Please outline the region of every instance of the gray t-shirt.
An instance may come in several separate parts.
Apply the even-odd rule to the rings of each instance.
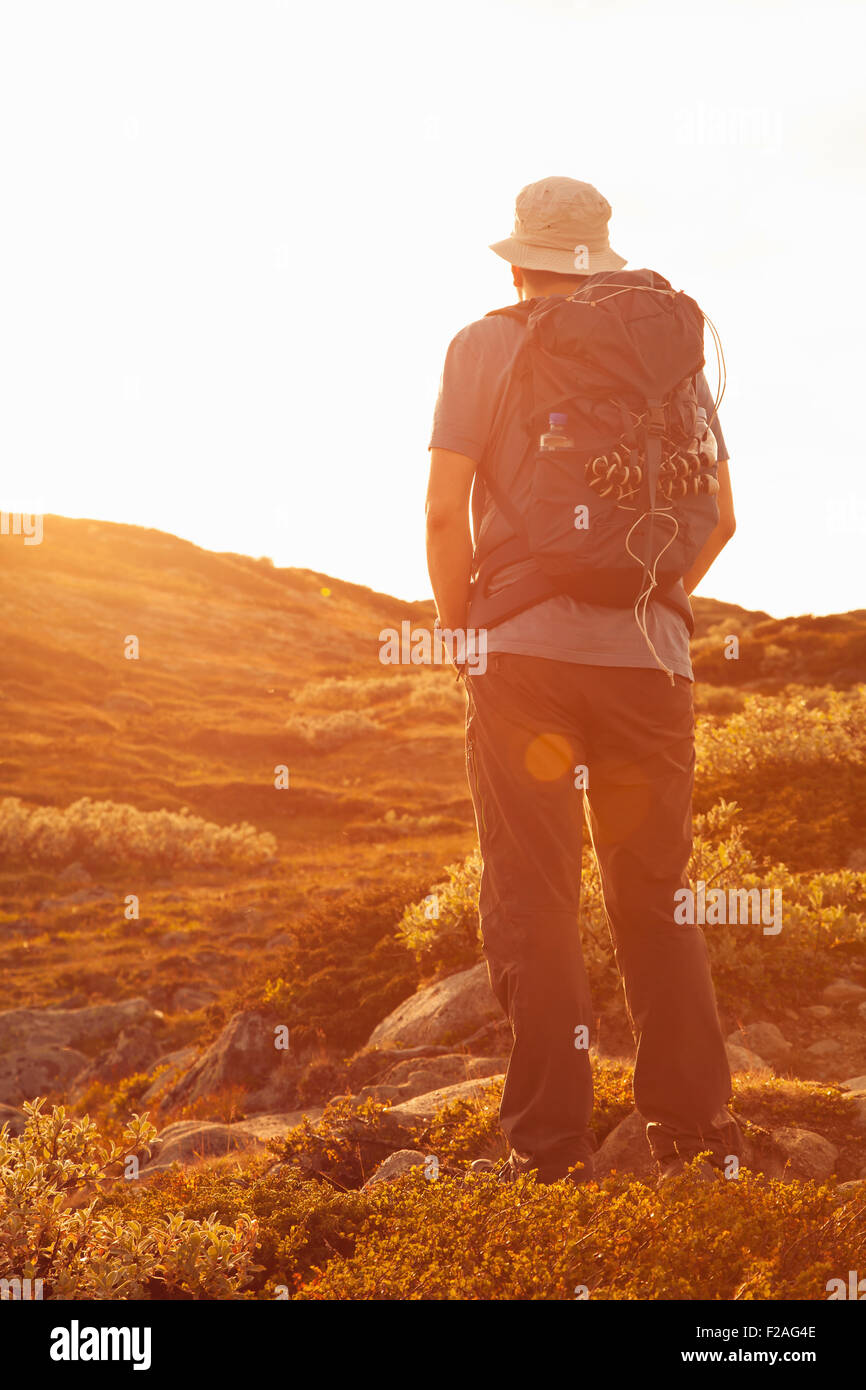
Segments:
[[[454,337],[448,348],[437,399],[429,447],[458,452],[481,464],[521,510],[528,504],[530,476],[521,466],[529,441],[516,392],[507,403],[495,457],[488,457],[488,441],[506,386],[511,364],[525,333],[524,325],[514,318],[498,315],[471,322]],[[650,668],[658,666],[636,621],[633,610],[580,602],[563,595],[548,599],[490,629],[487,639],[487,652],[508,652],[591,665]],[[688,630],[684,618],[665,604],[650,602],[647,611],[647,633],[662,662],[674,672],[692,681]],[[476,540],[486,551],[511,536],[511,528],[486,494]],[[699,400],[712,418],[713,400],[703,372],[698,381]],[[729,457],[718,420],[712,421],[720,460]]]

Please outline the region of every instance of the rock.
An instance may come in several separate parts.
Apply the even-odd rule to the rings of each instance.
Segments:
[[[840,977],[830,982],[821,992],[821,999],[827,1004],[841,1004],[866,1002],[866,988],[846,978]]]
[[[449,1054],[438,1058],[421,1062],[408,1059],[398,1063],[388,1071],[382,1082],[389,1086],[398,1086],[405,1092],[404,1099],[424,1094],[461,1081],[502,1074],[508,1064],[505,1058],[480,1058],[454,1054]]]
[[[846,1080],[840,1083],[841,1088],[850,1091],[862,1091],[866,1092],[866,1075],[860,1075]]]
[[[363,1185],[362,1190],[367,1191],[373,1187],[395,1181],[414,1169],[424,1166],[427,1156],[419,1150],[409,1149],[401,1149],[390,1154],[375,1170]]]
[[[212,990],[193,987],[182,986],[175,991],[172,997],[172,1012],[195,1012],[206,1007],[217,998],[217,994]]]
[[[267,940],[265,948],[269,950],[286,949],[294,947],[297,943],[296,938],[292,933],[286,932],[281,932],[271,937]]]
[[[401,1128],[429,1122],[438,1110],[459,1100],[464,1100],[477,1105],[486,1105],[486,1099],[491,1083],[504,1081],[504,1074],[477,1080],[468,1080],[423,1094],[391,1107],[387,1114],[388,1119]]]
[[[594,1168],[596,1178],[599,1182],[613,1171],[632,1174],[646,1181],[656,1179],[658,1168],[646,1136],[646,1120],[635,1110],[608,1134],[595,1155]]]
[[[26,1126],[28,1118],[26,1114],[18,1108],[5,1104],[0,1104],[0,1129],[8,1124],[10,1135],[15,1136],[22,1134]]]
[[[0,1102],[17,1106],[24,1100],[31,1100],[53,1091],[62,1090],[88,1066],[90,1058],[79,1051],[54,1044],[42,1044],[23,1050],[8,1051],[0,1057]]]
[[[359,1103],[367,1099],[372,1099],[383,1103],[389,1101],[398,1103],[410,1099],[420,1092],[412,1091],[405,1085],[398,1086],[383,1084],[376,1084],[362,1087],[358,1093],[352,1097],[353,1101]],[[342,1100],[343,1096],[334,1096],[331,1101]]]
[[[859,1092],[850,1093],[849,1097],[854,1115],[854,1125],[860,1129],[866,1129],[866,1090]]]
[[[803,1009],[803,1014],[821,1020],[825,1019],[832,1016],[833,1010],[829,1006],[823,1005],[812,1005]]]
[[[841,1045],[837,1040],[829,1039],[821,1039],[812,1044],[805,1049],[805,1055],[816,1059],[829,1058],[839,1054],[841,1050]]]
[[[163,1068],[167,1068],[157,1076],[142,1097],[142,1104],[150,1104],[159,1099],[186,1069],[191,1066],[197,1054],[197,1049],[191,1046],[159,1056],[150,1069],[150,1074],[154,1075]]]
[[[858,1005],[857,1010],[859,1015],[866,1021],[866,1001]]]
[[[835,1146],[822,1136],[811,1131],[797,1128],[783,1128],[773,1131],[772,1138],[785,1155],[787,1161],[784,1177],[789,1178],[812,1179],[823,1181],[832,1175],[839,1153]]]
[[[202,1157],[222,1156],[235,1150],[255,1147],[258,1141],[251,1133],[238,1130],[236,1126],[195,1120],[183,1120],[169,1125],[157,1136],[151,1160],[140,1169],[142,1176],[165,1170],[174,1162],[191,1163]]]
[[[864,1193],[864,1184],[865,1180],[861,1178],[838,1184],[836,1190],[838,1194],[848,1200],[862,1196]]]
[[[119,691],[107,696],[101,707],[106,710],[139,713],[151,713],[153,709],[152,703],[143,697],[123,691]]]
[[[161,1017],[144,998],[134,998],[117,1003],[103,1004],[73,1010],[53,1009],[17,1009],[0,1012],[0,1053],[23,1043],[29,1051],[35,1046],[55,1045],[68,1047],[99,1039],[115,1037],[126,1028],[148,1022],[156,1023]]]
[[[57,880],[64,883],[73,881],[86,883],[91,881],[91,875],[87,869],[78,861],[74,861],[65,867],[57,876]]]
[[[123,1031],[110,1049],[91,1063],[76,1079],[75,1091],[78,1096],[94,1081],[110,1083],[148,1070],[159,1053],[159,1046],[150,1029],[145,1027],[134,1027]]]
[[[367,1048],[460,1041],[500,1015],[501,1011],[490,987],[486,964],[482,963],[439,981],[417,992],[386,1017],[374,1030],[367,1043]]]
[[[733,1043],[728,1042],[725,1046],[729,1065],[732,1073],[761,1072],[772,1074],[772,1069],[766,1061],[755,1053]]]
[[[777,1026],[769,1022],[756,1022],[730,1034],[726,1041],[767,1059],[773,1065],[787,1061],[793,1046],[786,1040]]]
[[[231,1125],[232,1130],[248,1134],[260,1142],[283,1139],[287,1131],[302,1123],[305,1118],[313,1122],[317,1121],[325,1111],[322,1106],[312,1106],[305,1109],[282,1113],[257,1115]]]
[[[163,1099],[170,1104],[187,1103],[209,1096],[227,1085],[240,1086],[249,1091],[261,1086],[288,1054],[276,1050],[274,1030],[261,1014],[254,1011],[245,1011],[233,1015],[215,1040],[184,1075],[174,1084]]]

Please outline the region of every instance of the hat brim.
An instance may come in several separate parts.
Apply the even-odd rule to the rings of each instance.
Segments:
[[[548,271],[564,274],[593,274],[599,271],[617,270],[628,264],[625,259],[609,248],[599,252],[588,251],[588,269],[578,271],[574,266],[574,250],[539,247],[527,244],[512,237],[489,245],[489,249],[512,265],[529,270]]]

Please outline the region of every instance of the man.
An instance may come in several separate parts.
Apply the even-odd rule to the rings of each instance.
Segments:
[[[467,674],[467,764],[483,861],[480,900],[481,929],[492,987],[511,1025],[514,1040],[499,1117],[512,1151],[500,1179],[535,1170],[540,1181],[585,1181],[593,1177],[592,1080],[587,1044],[592,1013],[578,930],[583,802],[574,770],[586,767],[586,817],[599,867],[609,925],[636,1042],[634,1096],[664,1180],[700,1152],[711,1153],[702,1173],[713,1177],[738,1150],[739,1132],[725,1109],[731,1086],[703,933],[674,922],[675,891],[683,885],[690,854],[694,735],[688,626],[676,607],[650,601],[643,636],[631,607],[613,608],[557,594],[489,629],[485,670]],[[492,315],[467,325],[449,345],[434,416],[427,507],[428,565],[442,628],[473,628],[469,599],[474,550],[469,515],[472,496],[478,562],[511,533],[483,480],[492,477],[519,509],[529,503],[528,434],[519,392],[505,391],[509,369],[526,329],[512,315]],[[510,265],[519,300],[568,294],[591,275],[627,264],[608,244],[609,203],[589,184],[558,176],[529,185],[518,194],[513,235],[490,248]],[[683,582],[690,593],[735,531],[733,505],[724,437],[717,421],[719,521]],[[714,416],[709,389],[701,373],[698,400]],[[487,450],[496,419],[495,449]]]

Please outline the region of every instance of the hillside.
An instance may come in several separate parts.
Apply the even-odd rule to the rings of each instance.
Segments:
[[[473,1297],[568,1297],[577,1275],[567,1254],[546,1275],[528,1249],[497,1285],[497,1248],[514,1215],[513,1196],[466,1198],[465,1165],[473,1155],[501,1156],[495,1109],[510,1038],[490,1001],[476,929],[478,866],[462,748],[463,695],[450,670],[379,663],[380,630],[432,624],[432,603],[407,603],[319,574],[201,548],[151,529],[48,516],[41,547],[0,536],[2,583],[0,706],[0,1117],[23,1129],[22,1104],[37,1094],[92,1116],[113,1139],[144,1109],[160,1130],[155,1145],[136,1129],[123,1142],[141,1154],[147,1181],[106,1197],[107,1207],[150,1222],[182,1208],[193,1222],[215,1211],[230,1225],[254,1210],[262,1220],[264,1262],[251,1296],[381,1298],[400,1297],[401,1280],[432,1298]],[[825,1233],[862,1189],[866,1116],[866,612],[783,619],[697,598],[693,652],[698,716],[694,876],[729,887],[771,884],[785,894],[786,927],[779,937],[707,931],[724,1029],[738,1064],[734,1101],[756,1176],[741,1188],[736,1222],[709,1196],[706,1220],[719,1226],[720,1264],[696,1276],[703,1297],[820,1297],[821,1280],[860,1251],[846,1225]],[[658,1215],[644,1208],[646,1164],[631,1109],[631,1041],[592,861],[587,852],[582,930],[596,1013],[597,1129],[614,1187],[572,1194],[596,1233],[597,1297],[691,1297],[674,1271],[690,1220],[685,1195],[653,1266],[622,1277],[615,1209],[592,1204],[615,1191],[629,1209],[629,1240]],[[433,1153],[444,1177],[431,1208],[441,1226],[436,1261],[413,1243],[428,1186],[411,1168]],[[498,1223],[489,1269],[458,1270],[450,1228],[475,1245]],[[179,1272],[175,1296],[236,1296],[237,1282],[214,1288]],[[364,1185],[400,1149],[416,1155],[374,1189]],[[540,1222],[556,1230],[558,1206],[530,1192]],[[758,1238],[775,1252],[767,1265],[743,1252]],[[787,1254],[792,1241],[818,1253],[795,1267]],[[291,1044],[275,1064],[273,1034],[283,1028]],[[145,1279],[129,1297],[166,1296]],[[429,1008],[445,991],[448,1023]],[[424,909],[436,891],[436,920]]]

